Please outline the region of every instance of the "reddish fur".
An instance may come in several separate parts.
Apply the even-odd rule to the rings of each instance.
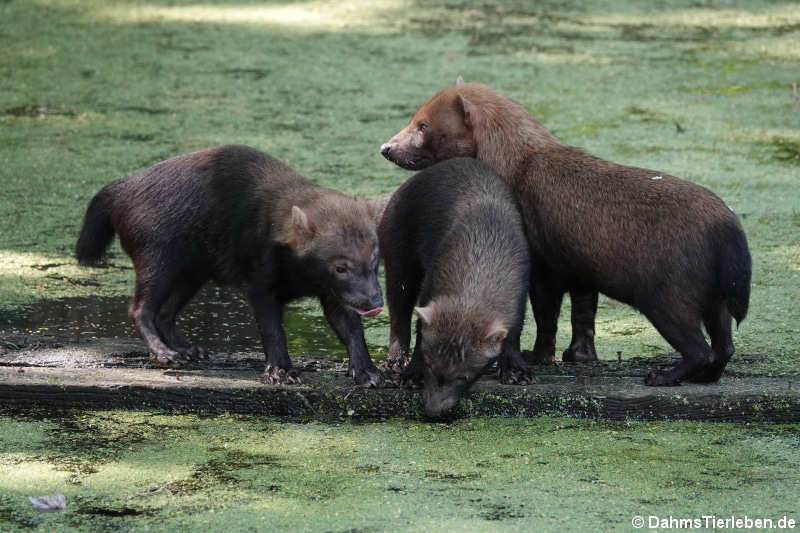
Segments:
[[[404,168],[417,169],[441,160],[458,156],[476,157],[500,172],[514,189],[524,218],[535,266],[532,297],[537,326],[536,356],[545,359],[554,351],[555,322],[564,290],[573,294],[573,321],[573,346],[589,343],[591,357],[596,290],[634,306],[647,316],[671,344],[683,354],[684,362],[666,376],[650,375],[648,384],[675,384],[681,380],[716,381],[734,350],[730,337],[730,311],[739,322],[745,317],[749,297],[750,259],[744,234],[736,216],[714,193],[702,187],[661,172],[615,164],[565,144],[548,132],[523,106],[478,83],[461,83],[437,93],[414,114],[408,126],[383,145],[382,154]],[[713,352],[706,342],[699,327],[703,322],[712,339]],[[587,333],[575,333],[581,323]]]

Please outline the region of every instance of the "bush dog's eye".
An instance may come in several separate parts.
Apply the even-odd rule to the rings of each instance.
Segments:
[[[346,273],[348,269],[347,268],[345,265],[337,265],[335,268],[336,272],[340,274],[342,274]]]
[[[424,123],[421,123],[419,126],[419,130],[422,131],[426,130],[428,128],[428,124]]]

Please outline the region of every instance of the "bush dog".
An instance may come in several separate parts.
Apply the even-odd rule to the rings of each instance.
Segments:
[[[367,352],[360,316],[371,316],[381,312],[383,303],[377,273],[379,258],[373,205],[312,183],[273,157],[247,146],[227,145],[183,155],[161,162],[137,175],[118,180],[104,187],[90,202],[76,248],[76,259],[85,266],[100,262],[116,231],[136,270],[135,289],[129,312],[143,339],[160,364],[172,366],[207,357],[205,349],[190,344],[176,328],[175,316],[207,280],[241,288],[255,314],[267,359],[264,383],[299,383],[299,372],[292,368],[281,320],[285,303],[304,296],[318,296],[328,322],[347,349],[350,358],[348,371],[360,385],[377,386],[383,381]]]
[[[645,381],[649,385],[677,385],[683,380],[708,383],[718,380],[734,350],[731,335],[731,315],[739,322],[745,318],[749,302],[751,262],[746,239],[737,217],[716,195],[702,187],[661,172],[611,163],[562,143],[533,118],[523,106],[478,83],[464,83],[460,76],[455,85],[436,94],[413,115],[409,124],[381,147],[381,154],[403,168],[415,170],[449,158],[461,156],[476,157],[501,174],[512,187],[521,208],[531,248],[534,273],[531,283],[531,300],[538,330],[532,358],[541,361],[553,360],[558,315],[564,292],[569,291],[573,301],[573,338],[564,360],[590,360],[596,358],[593,340],[598,291],[642,311],[664,338],[682,355],[682,361],[666,374],[650,372]],[[700,326],[704,325],[712,342],[710,348]]]
[[[529,251],[522,220],[511,190],[502,177],[475,159],[457,158],[434,165],[414,175],[394,193],[386,206],[378,228],[380,248],[385,263],[387,300],[390,313],[390,360],[396,363],[404,360],[409,348],[412,311],[418,316],[416,344],[411,361],[402,373],[402,379],[414,382],[422,378],[425,411],[430,416],[441,416],[456,404],[460,397],[491,363],[499,358],[501,378],[504,382],[527,383],[533,379],[531,370],[519,353],[519,338],[524,317],[526,296],[530,275]]]

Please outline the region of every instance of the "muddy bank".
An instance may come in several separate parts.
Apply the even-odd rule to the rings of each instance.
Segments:
[[[345,375],[346,361],[329,357],[294,356],[295,365],[303,369],[303,386],[264,386],[257,381],[264,366],[263,355],[257,352],[215,353],[206,367],[165,371],[152,363],[141,341],[126,338],[80,341],[24,336],[7,336],[0,359],[0,404],[10,408],[89,408],[159,409],[181,412],[215,413],[230,412],[327,419],[341,417],[367,419],[422,416],[419,392],[400,388],[361,389]],[[544,414],[599,419],[728,421],[739,422],[797,422],[800,418],[800,379],[794,376],[777,378],[728,372],[717,385],[684,385],[672,388],[652,388],[643,386],[643,377],[651,367],[666,367],[678,360],[676,354],[619,361],[601,361],[592,364],[566,363],[537,367],[537,384],[522,387],[501,385],[492,375],[483,377],[459,406],[457,416],[531,417]],[[740,361],[758,363],[764,356],[742,355]]]

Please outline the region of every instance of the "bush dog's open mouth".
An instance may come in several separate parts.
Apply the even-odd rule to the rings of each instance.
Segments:
[[[384,307],[380,306],[367,311],[362,310],[355,308],[353,308],[359,315],[367,317],[371,317],[376,315],[382,312],[383,308]]]

